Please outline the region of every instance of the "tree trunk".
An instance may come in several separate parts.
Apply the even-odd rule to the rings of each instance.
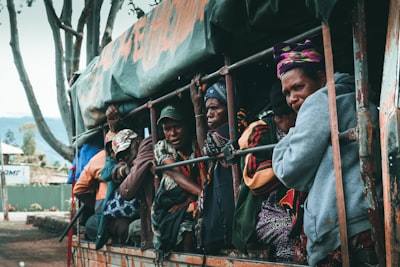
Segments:
[[[20,51],[18,31],[15,7],[13,0],[7,0],[7,6],[9,14],[10,22],[10,33],[11,37],[10,46],[11,46],[15,65],[19,74],[20,79],[23,86],[34,118],[39,131],[41,135],[51,147],[67,160],[72,161],[73,157],[73,151],[72,147],[64,144],[55,138],[45,121],[42,114],[38,104],[32,87],[27,73],[26,72],[23,61]]]
[[[92,61],[94,57],[98,56],[100,52],[99,42],[100,28],[100,15],[101,9],[103,2],[103,0],[93,0],[94,4],[93,9],[89,16],[89,18],[87,24],[87,29],[86,52],[86,64],[88,64]]]

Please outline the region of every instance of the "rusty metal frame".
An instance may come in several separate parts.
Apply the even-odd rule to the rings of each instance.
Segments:
[[[386,266],[392,266],[397,267],[400,263],[400,233],[399,229],[400,221],[400,204],[399,206],[400,178],[399,160],[400,150],[400,131],[399,127],[400,123],[399,97],[400,71],[400,0],[390,0],[388,15],[388,20],[384,60],[380,101],[380,133],[382,160],[382,177],[384,210]]]
[[[385,253],[382,222],[380,210],[378,203],[377,194],[373,174],[373,163],[372,154],[374,127],[372,124],[368,95],[369,90],[368,85],[368,70],[367,49],[366,32],[365,9],[365,0],[358,0],[353,10],[353,40],[354,62],[355,83],[356,87],[357,121],[357,138],[359,146],[359,150],[361,178],[364,186],[364,190],[366,201],[368,205],[368,214],[370,222],[372,226],[372,236],[374,240],[376,253],[379,262],[379,266],[385,266]]]
[[[336,96],[334,77],[334,73],[332,49],[330,29],[326,24],[322,23],[323,41],[324,46],[325,66],[328,90],[329,110],[330,116],[331,136],[332,150],[336,180],[336,190],[338,213],[340,232],[342,265],[346,267],[350,266],[348,246],[347,230],[345,204],[344,199],[345,199],[343,187],[341,161],[339,140],[338,121],[337,117]]]

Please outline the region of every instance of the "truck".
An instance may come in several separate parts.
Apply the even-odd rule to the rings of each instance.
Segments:
[[[106,123],[106,109],[111,104],[130,104],[121,120],[140,126],[151,137],[154,145],[161,137],[156,123],[162,106],[171,101],[190,105],[189,89],[192,78],[198,73],[203,73],[202,81],[210,81],[223,77],[226,82],[228,96],[228,113],[230,130],[236,126],[234,107],[237,100],[250,114],[259,115],[271,105],[268,94],[276,72],[276,67],[272,57],[273,45],[282,41],[299,42],[309,39],[323,47],[328,82],[334,72],[344,72],[353,74],[355,78],[357,101],[357,128],[351,133],[359,145],[360,172],[365,188],[369,214],[379,266],[399,266],[400,260],[398,191],[400,128],[399,112],[400,44],[400,0],[373,1],[357,0],[351,1],[337,0],[328,2],[316,0],[292,1],[258,1],[254,0],[238,1],[198,0],[191,1],[165,0],[114,40],[82,71],[70,89],[71,102],[74,113],[74,143],[77,149],[103,128]],[[94,243],[83,239],[77,234],[72,236],[70,262],[76,266],[300,266],[295,264],[268,261],[268,251],[260,250],[243,252],[235,249],[216,255],[193,253],[173,252],[164,260],[158,262],[155,249],[143,250],[139,247],[106,245],[97,250]],[[371,134],[373,126],[365,110],[371,100],[379,105],[379,136],[380,150],[377,155],[371,155]],[[338,212],[343,266],[349,266],[349,257],[347,249],[346,212],[342,205],[344,196],[338,194]],[[234,195],[236,200],[242,176],[239,168],[233,168]],[[376,202],[374,179],[382,179],[383,203]],[[371,176],[371,157],[380,157],[379,168],[379,178]],[[340,156],[337,152],[333,155],[336,170],[340,170]],[[335,125],[336,110],[330,106],[331,125]],[[338,171],[336,191],[340,192],[340,173]],[[245,155],[246,149],[231,152],[235,155]],[[334,134],[332,138],[332,144],[338,141],[339,136]],[[235,132],[231,131],[230,139],[236,140]],[[273,150],[272,145],[260,149]],[[198,161],[207,161],[208,157],[201,157]],[[381,216],[379,208],[384,211]]]

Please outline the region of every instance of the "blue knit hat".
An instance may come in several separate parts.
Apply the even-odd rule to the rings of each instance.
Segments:
[[[225,105],[227,104],[227,100],[226,87],[224,83],[219,81],[213,84],[208,88],[204,97],[204,102],[205,102],[210,98],[215,98],[220,102]]]

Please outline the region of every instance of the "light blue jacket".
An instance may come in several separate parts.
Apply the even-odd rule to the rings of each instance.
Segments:
[[[288,187],[308,192],[308,197],[305,203],[304,214],[304,230],[307,237],[307,248],[309,265],[313,266],[327,256],[329,252],[340,246],[340,229],[339,229],[335,182],[328,101],[328,92],[327,87],[323,87],[311,95],[305,100],[298,113],[295,127],[290,130],[287,136],[278,143],[273,152],[273,169],[279,180]],[[367,204],[364,197],[361,177],[357,142],[354,141],[346,144],[340,143],[343,184],[344,189],[347,223],[348,238],[371,227],[367,213]],[[335,82],[339,132],[343,132],[356,126],[356,110],[354,77],[347,74],[335,74]],[[378,128],[378,109],[371,104],[371,114],[373,122]]]

